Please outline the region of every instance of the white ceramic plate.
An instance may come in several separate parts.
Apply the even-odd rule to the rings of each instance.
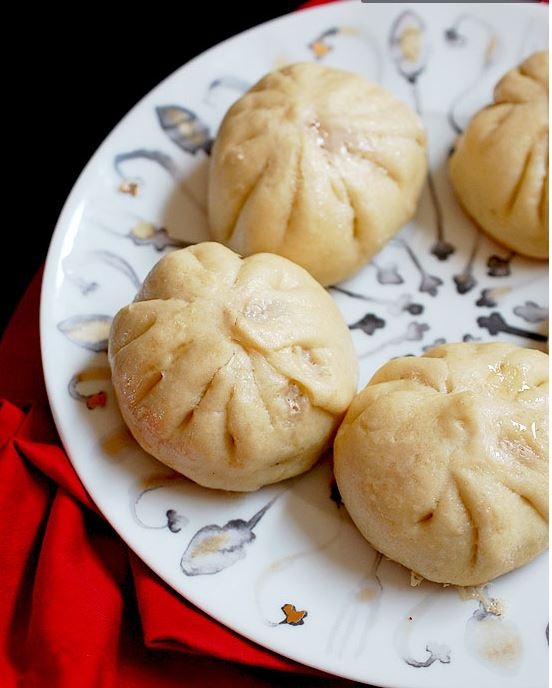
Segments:
[[[360,273],[332,293],[352,329],[361,364],[361,387],[381,363],[397,355],[418,354],[441,341],[503,338],[521,345],[545,346],[547,267],[511,254],[479,233],[456,204],[446,174],[446,159],[457,130],[463,128],[471,114],[489,100],[494,83],[508,69],[535,50],[547,46],[547,10],[537,5],[369,4],[346,2],[290,15],[237,36],[191,61],[153,90],[121,122],[90,161],[68,199],[53,237],[44,279],[41,318],[44,369],[53,413],[70,458],[95,502],[131,548],[172,587],[219,621],[270,649],[314,667],[365,682],[397,688],[486,686],[535,688],[546,684],[547,648],[547,559],[544,555],[521,569],[492,582],[483,593],[503,603],[502,616],[484,610],[478,599],[462,600],[457,590],[427,583],[411,588],[409,571],[377,557],[330,496],[330,468],[323,463],[302,478],[245,495],[226,495],[205,490],[177,477],[143,452],[125,435],[110,385],[105,350],[110,318],[131,299],[154,261],[177,244],[205,239],[206,170],[211,140],[228,105],[264,73],[288,62],[315,59],[374,78],[419,109],[429,133],[431,175],[415,220]],[[399,40],[405,28],[416,33],[420,48],[415,63],[404,59]],[[224,526],[236,545],[231,553],[218,551],[213,543]],[[204,540],[203,555],[190,555],[189,543]]]

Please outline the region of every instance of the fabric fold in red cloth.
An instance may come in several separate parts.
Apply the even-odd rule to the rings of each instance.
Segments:
[[[101,515],[84,488],[61,446],[47,404],[40,364],[38,322],[40,274],[34,280],[7,329],[0,346],[0,396],[10,397],[10,401],[0,401],[0,552],[0,684],[6,688],[100,688],[202,686],[234,686],[260,688],[292,684],[297,687],[350,685],[348,681],[331,678],[288,660],[245,639],[213,620],[173,591],[130,551]]]

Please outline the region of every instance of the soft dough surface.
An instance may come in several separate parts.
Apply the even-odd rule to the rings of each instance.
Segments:
[[[398,358],[384,365],[353,401],[335,440],[335,475],[344,503],[360,531],[376,549],[431,581],[461,585],[479,585],[528,562],[548,546],[548,355],[504,343],[462,343],[441,346],[420,357]]]
[[[156,458],[204,486],[229,490],[246,491],[293,476],[310,468],[331,443],[339,423],[355,393],[357,381],[357,363],[350,333],[331,297],[304,269],[277,255],[261,254],[243,259],[220,244],[204,243],[166,255],[150,272],[134,302],[116,315],[110,332],[109,355],[116,395],[125,421],[139,444]]]
[[[421,122],[413,110],[379,85],[352,73],[311,63],[299,63],[268,74],[230,108],[222,123],[213,148],[210,170],[208,208],[212,236],[243,255],[264,251],[278,253],[302,265],[324,285],[335,283],[351,275],[373,256],[414,213],[426,172],[426,137]]]
[[[481,228],[502,244],[529,257],[544,259],[548,257],[548,161],[549,157],[548,148],[548,51],[535,54],[504,76],[495,88],[494,103],[480,111],[471,121],[466,131],[459,139],[450,162],[451,179],[459,201]]]

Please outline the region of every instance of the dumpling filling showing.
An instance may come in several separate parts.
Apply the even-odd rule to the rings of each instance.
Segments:
[[[109,342],[109,355],[115,391],[124,420],[140,445],[156,458],[204,486],[229,490],[248,491],[295,475],[309,469],[331,444],[339,423],[355,393],[357,381],[357,361],[349,331],[330,295],[302,268],[277,255],[261,254],[243,259],[220,244],[204,243],[166,255],[150,272],[134,302],[120,311],[114,319]]]
[[[439,346],[421,357],[398,358],[384,365],[353,401],[335,440],[334,462],[336,478],[344,503],[360,531],[377,550],[427,579],[464,586],[479,585],[530,561],[548,546],[548,355],[504,343],[462,343]]]
[[[230,108],[222,123],[214,145],[210,167],[208,209],[212,236],[243,255],[266,251],[282,255],[303,266],[323,285],[333,284],[353,274],[376,253],[414,214],[426,172],[426,136],[420,120],[414,111],[381,86],[353,73],[312,63],[299,63],[268,74]]]

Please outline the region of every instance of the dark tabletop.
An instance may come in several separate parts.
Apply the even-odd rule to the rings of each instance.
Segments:
[[[83,167],[109,132],[135,103],[165,77],[202,51],[243,30],[291,11],[299,5],[298,1],[275,0],[271,2],[193,2],[193,17],[186,2],[112,3],[110,7],[87,3],[74,5],[74,10],[60,10],[47,3],[39,11],[22,4],[4,28],[17,42],[4,53],[4,145],[7,150],[6,163],[7,179],[3,185],[5,206],[2,249],[3,265],[0,289],[0,333],[4,328],[27,284],[45,259],[52,233],[65,200]]]

